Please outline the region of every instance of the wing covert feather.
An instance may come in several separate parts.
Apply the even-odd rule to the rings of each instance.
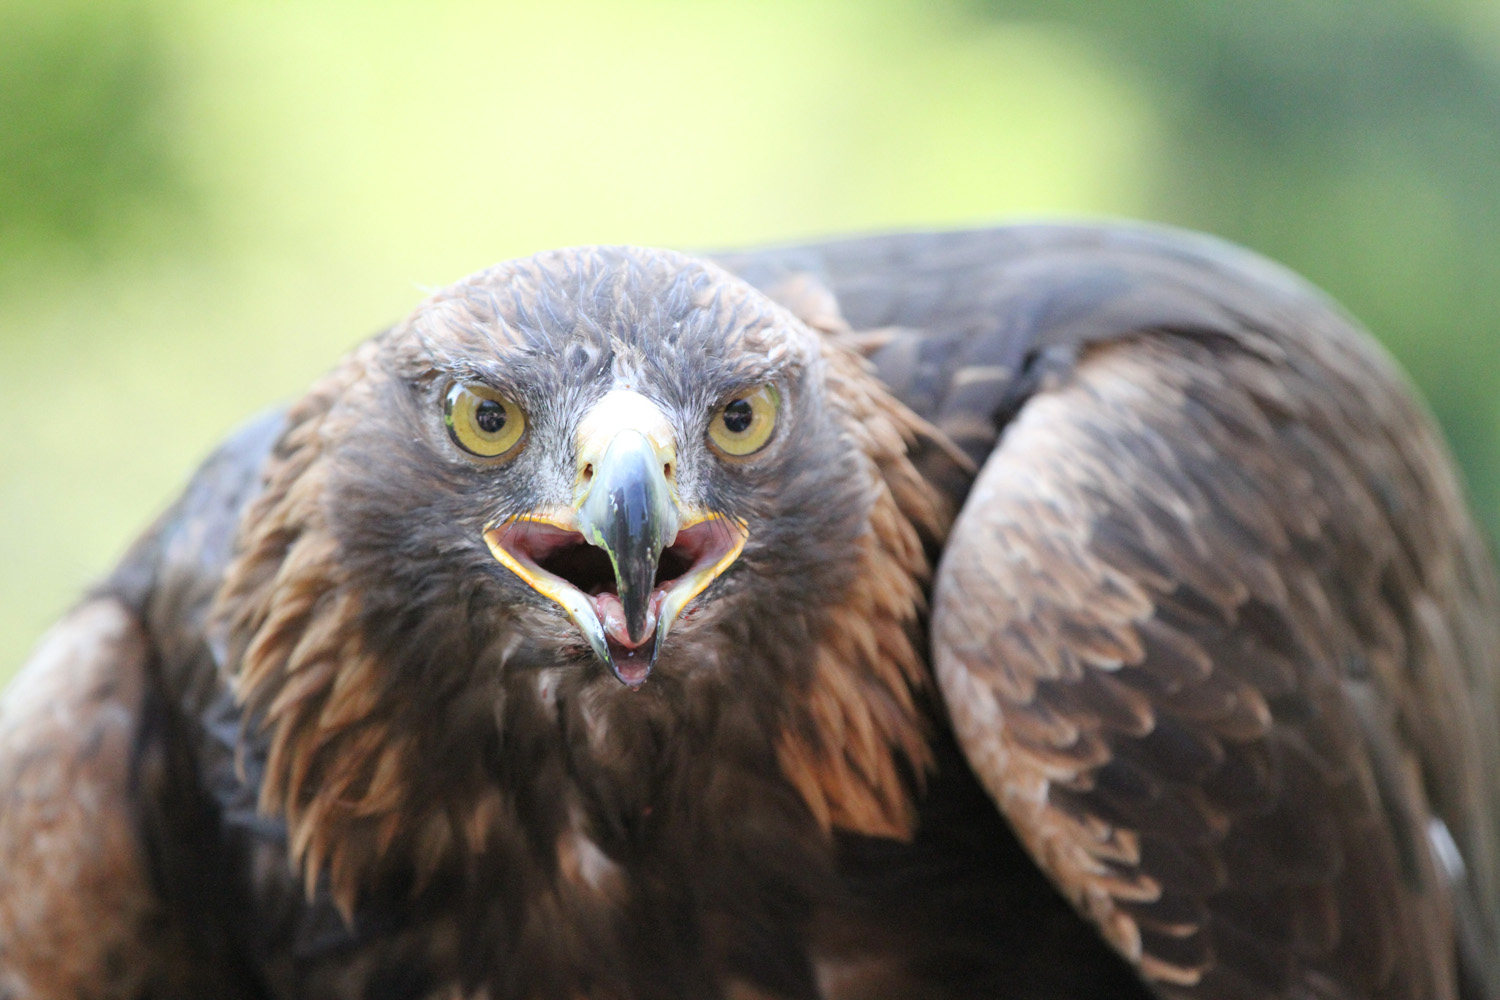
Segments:
[[[1163,994],[1210,997],[1454,997],[1454,898],[1478,940],[1493,940],[1493,796],[1495,683],[1494,584],[1438,439],[1383,360],[1335,315],[1308,313],[1315,326],[1266,350],[1237,338],[1148,332],[1086,349],[1072,374],[1023,405],[980,474],[950,538],[935,588],[935,670],[959,739],[981,779],[1048,875]],[[1453,884],[1427,844],[1434,817],[1454,832],[1470,870]]]

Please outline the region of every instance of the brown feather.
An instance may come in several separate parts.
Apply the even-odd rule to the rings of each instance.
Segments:
[[[130,787],[131,746],[145,691],[149,647],[138,622],[114,600],[97,600],[83,604],[51,630],[0,702],[0,996],[22,998],[133,996],[159,981],[166,945],[160,936],[161,917],[131,820]]]
[[[930,575],[922,539],[942,537],[953,514],[923,481],[908,458],[908,447],[919,433],[934,433],[886,395],[871,379],[866,365],[833,341],[825,341],[825,356],[830,366],[829,391],[841,407],[860,454],[867,456],[874,498],[869,517],[870,529],[853,555],[853,583],[843,600],[828,612],[808,694],[813,724],[785,728],[777,745],[782,767],[822,825],[872,836],[909,837],[915,816],[910,777],[919,776],[933,763],[913,694],[926,686],[927,669],[920,643],[926,607],[923,587]]]
[[[1399,617],[1442,602],[1432,631],[1443,635],[1494,607],[1491,581],[1465,593],[1452,567],[1471,562],[1476,542],[1428,425],[1365,346],[1333,325],[1266,358],[1260,352],[1146,335],[1090,352],[1069,382],[1028,402],[983,472],[952,539],[937,597],[938,670],[950,711],[977,771],[1043,867],[1147,978],[1206,997],[1231,988],[1268,996],[1321,976],[1351,997],[1453,996],[1451,897],[1427,850],[1425,818],[1449,789],[1486,780],[1486,703],[1459,709],[1460,691],[1476,681],[1491,692],[1500,667],[1493,652],[1411,652],[1422,635]],[[1193,770],[1165,770],[1148,745],[1157,725],[1203,746]],[[1244,784],[1218,780],[1238,747],[1268,747],[1272,769]],[[1203,849],[1219,874],[1194,889],[1174,851]],[[1454,829],[1491,828],[1495,817],[1452,806],[1441,814]],[[1368,742],[1424,731],[1378,776],[1382,752]],[[1361,689],[1385,708],[1383,718],[1356,720],[1347,697]],[[1120,834],[1143,839],[1137,858],[1100,848]],[[1247,814],[1235,804],[1259,784],[1268,789],[1267,807]],[[1115,706],[1123,689],[1151,703],[1119,718]],[[1471,840],[1480,863],[1488,864],[1492,831]],[[1079,658],[1101,644],[1122,656]],[[1415,531],[1423,540],[1403,550],[1392,545]],[[1410,814],[1404,826],[1387,823],[1391,810]],[[1391,592],[1393,570],[1411,590]]]
[[[443,814],[411,814],[420,751],[409,738],[398,736],[382,693],[386,668],[363,651],[360,597],[342,569],[325,514],[327,469],[322,442],[339,434],[340,404],[349,404],[377,347],[371,341],[311,391],[289,416],[289,427],[264,473],[265,487],[245,518],[247,530],[217,600],[219,627],[226,635],[244,637],[242,650],[231,650],[232,686],[270,737],[265,776],[258,795],[262,811],[286,818],[292,862],[301,869],[308,899],[313,897],[326,871],[331,894],[348,920],[364,885],[399,831],[430,830],[447,823]],[[415,839],[437,855],[422,862],[433,868],[446,856],[455,838],[447,832]]]

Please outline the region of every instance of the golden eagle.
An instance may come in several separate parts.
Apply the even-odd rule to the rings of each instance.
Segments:
[[[236,432],[110,576],[48,635],[0,705],[0,997],[440,998],[641,1000],[927,998],[1467,998],[1500,996],[1500,605],[1495,572],[1434,426],[1385,356],[1329,301],[1270,263],[1202,236],[1127,227],[1031,227],[868,238],[702,259],[639,248],[573,248],[497,265],[428,298],[406,321],[360,346],[302,398]]]

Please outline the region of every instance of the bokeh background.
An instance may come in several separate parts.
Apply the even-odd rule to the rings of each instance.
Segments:
[[[426,290],[502,258],[575,242],[634,242],[706,249],[852,232],[1046,217],[1137,216],[1211,231],[1283,260],[1332,292],[1380,336],[1422,387],[1464,465],[1480,518],[1500,531],[1500,5],[1493,0],[772,0],[555,0],[521,3],[427,0],[0,0],[0,681],[53,617],[107,569],[222,433],[259,407],[294,394],[350,344],[404,314]]]

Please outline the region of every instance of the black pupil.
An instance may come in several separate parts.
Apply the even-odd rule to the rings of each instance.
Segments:
[[[740,399],[732,402],[725,406],[723,413],[723,423],[726,429],[732,433],[741,434],[750,428],[753,418],[753,408],[747,400]]]
[[[507,419],[506,411],[502,404],[495,401],[486,399],[480,401],[475,410],[474,420],[478,428],[485,434],[492,435],[499,433],[505,426]]]

